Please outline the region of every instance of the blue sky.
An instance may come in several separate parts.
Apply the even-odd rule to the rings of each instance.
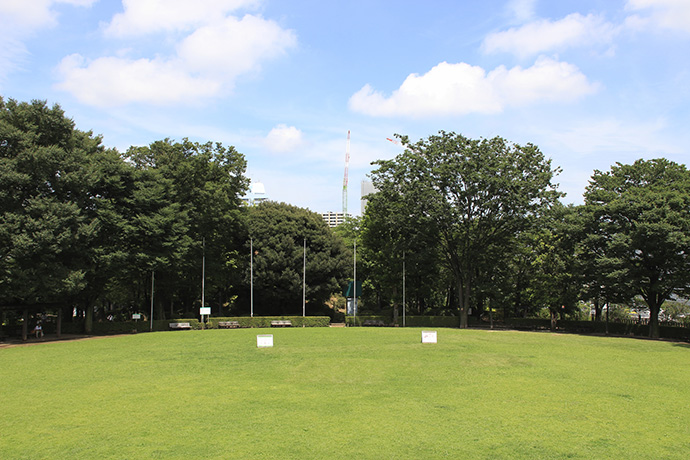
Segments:
[[[332,2],[317,0],[0,0],[0,95],[22,101],[37,99],[60,104],[80,129],[103,135],[104,145],[124,151],[131,145],[145,145],[164,138],[219,142],[234,146],[247,157],[249,177],[264,184],[270,198],[323,212],[341,210],[347,130],[351,131],[348,211],[359,214],[360,183],[371,170],[373,160],[392,158],[402,150],[385,139],[398,132],[416,141],[445,129],[473,138],[500,136],[516,143],[534,143],[563,171],[556,179],[568,202],[579,203],[592,171],[643,158],[665,157],[687,165],[690,141],[690,11],[689,0],[597,0],[369,1]]]

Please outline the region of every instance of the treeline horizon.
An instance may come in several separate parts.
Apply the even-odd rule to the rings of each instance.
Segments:
[[[154,286],[154,318],[161,319],[199,310],[203,262],[205,304],[216,314],[247,315],[251,299],[257,315],[301,313],[303,280],[308,314],[338,315],[343,305],[342,290],[352,278],[353,243],[356,239],[358,279],[364,280],[361,308],[374,313],[401,307],[404,294],[407,311],[423,314],[455,314],[465,328],[469,317],[500,309],[506,316],[526,317],[548,307],[553,319],[575,313],[579,301],[591,302],[599,314],[603,305],[642,296],[650,310],[650,335],[658,337],[658,314],[662,302],[687,293],[690,281],[690,176],[685,166],[661,158],[613,165],[609,171],[594,171],[582,205],[565,205],[553,179],[558,171],[534,144],[518,145],[500,138],[475,140],[443,131],[415,143],[398,135],[406,150],[392,160],[378,161],[371,177],[377,192],[369,196],[366,212],[331,231],[318,214],[283,203],[270,202],[251,207],[242,204],[249,186],[244,155],[219,143],[163,140],[122,152],[103,146],[101,137],[79,130],[57,104],[49,108],[45,101],[20,102],[0,98],[0,305],[64,311],[66,319],[76,307],[89,326],[95,313],[145,311]],[[400,282],[404,270],[407,283],[404,290]]]

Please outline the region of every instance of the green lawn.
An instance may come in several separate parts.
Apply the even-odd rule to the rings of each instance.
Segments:
[[[162,332],[0,349],[0,459],[202,458],[397,459],[465,458],[470,459],[686,459],[690,458],[690,346],[683,344],[641,340],[532,333],[438,329],[439,344],[420,344],[421,329],[373,328],[299,328],[267,330],[252,329]],[[257,349],[256,334],[273,333],[274,348]]]

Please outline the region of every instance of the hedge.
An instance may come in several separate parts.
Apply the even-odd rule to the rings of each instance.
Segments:
[[[460,316],[406,316],[405,321],[405,325],[409,327],[441,327],[448,328],[459,327]],[[399,318],[399,323],[402,324],[402,318]]]
[[[445,327],[450,328],[459,327],[460,318],[457,316],[405,316],[405,327]],[[346,316],[346,324],[349,326],[362,326],[367,322],[373,322],[382,323],[387,326],[394,326],[395,324],[390,316],[386,315],[362,315],[355,318],[351,316]],[[399,316],[397,325],[402,327],[402,316]],[[474,323],[471,318],[470,325]]]
[[[357,317],[349,316],[346,317],[346,326],[362,326],[366,322],[374,322],[378,323],[380,322],[388,326],[392,325],[392,320],[389,316],[381,315],[368,315],[364,316],[355,316]]]
[[[258,316],[254,317],[212,317],[204,327],[216,329],[220,321],[237,321],[241,327],[270,328],[272,320],[290,320],[293,327],[328,327],[331,319],[327,316],[279,316],[271,317]],[[150,322],[146,320],[120,322],[106,321],[93,323],[92,335],[103,335],[145,332],[150,331]],[[459,327],[459,316],[406,316],[405,321],[407,327]],[[568,321],[558,320],[557,330],[567,332],[594,334],[604,334],[606,330],[606,323],[602,321]],[[495,327],[532,330],[550,330],[550,320],[535,318],[510,318],[500,322],[495,322]],[[608,332],[613,335],[647,337],[649,333],[649,326],[632,322],[608,322]],[[662,338],[690,341],[690,327],[659,325],[659,333]],[[394,325],[390,315],[368,315],[355,317],[347,316],[346,321],[347,326],[363,326],[365,322],[370,321],[390,326]],[[202,325],[197,318],[180,318],[164,320],[153,320],[153,331],[168,331],[170,322],[188,322],[193,329],[201,329]],[[62,322],[62,334],[84,334],[84,321]],[[470,327],[476,327],[476,318],[471,318]],[[402,326],[402,317],[398,317],[398,323]],[[487,323],[482,323],[482,327],[488,327]],[[46,334],[54,332],[46,330]]]
[[[328,327],[331,319],[327,316],[281,316],[279,317],[212,317],[203,327],[209,329],[218,328],[219,321],[238,321],[241,327],[268,328],[273,320],[290,320],[293,327]],[[104,335],[149,332],[152,324],[147,319],[138,321],[123,321],[119,322],[113,321],[94,322],[91,334],[96,335]],[[153,331],[166,331],[170,330],[169,324],[174,322],[189,323],[192,329],[197,330],[203,329],[201,322],[196,318],[174,318],[176,319],[153,320]],[[64,334],[84,334],[84,321],[62,323],[62,332]]]
[[[330,324],[330,317],[326,316],[278,316],[274,317],[257,316],[253,317],[211,317],[206,327],[213,328],[218,328],[218,323],[225,321],[237,321],[241,327],[245,327],[264,328],[271,327],[271,321],[280,320],[290,320],[293,327],[328,327]]]
[[[581,321],[559,320],[557,323],[557,330],[561,331],[579,333],[602,334],[606,333],[607,327],[605,321]],[[608,334],[617,335],[647,337],[649,334],[649,326],[645,324],[641,324],[633,322],[608,322]],[[546,330],[550,329],[550,319],[526,318],[511,318],[502,323],[497,323],[504,327],[520,329],[539,330]],[[681,326],[659,325],[659,336],[663,338],[686,340],[690,340],[690,328]]]

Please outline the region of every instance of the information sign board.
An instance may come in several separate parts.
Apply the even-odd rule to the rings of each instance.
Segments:
[[[437,343],[437,331],[422,331],[422,343]]]
[[[210,315],[211,313],[211,307],[200,307],[200,315]]]
[[[257,347],[261,348],[266,347],[273,347],[273,335],[271,334],[259,334],[261,335],[257,335]]]

